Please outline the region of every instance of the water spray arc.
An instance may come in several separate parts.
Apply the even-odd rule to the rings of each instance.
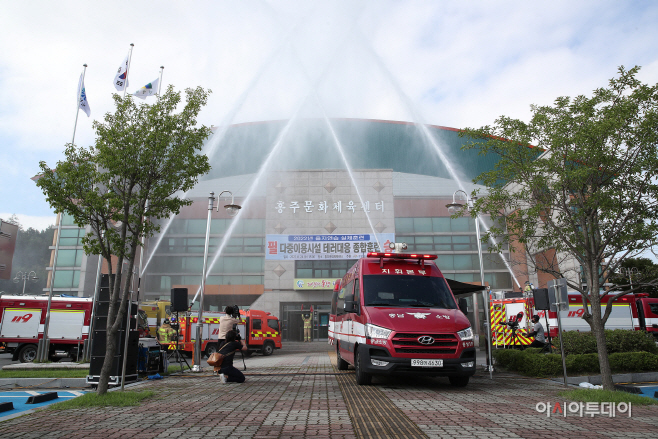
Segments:
[[[402,89],[399,83],[384,63],[380,56],[374,50],[371,45],[364,43],[366,39],[364,35],[360,33],[362,44],[378,66],[385,75],[398,94],[400,98],[412,115],[412,121],[422,134],[428,143],[437,154],[453,180],[457,182],[460,190],[467,192],[463,184],[462,180],[458,175],[455,169],[434,136],[430,132],[428,126],[416,109],[408,95]],[[511,275],[514,281],[520,289],[520,284],[513,271],[509,263],[502,254],[498,254]],[[489,228],[482,219],[478,216],[479,222],[488,233]],[[496,244],[492,237],[490,237],[492,244]]]
[[[290,43],[295,35],[298,28],[305,22],[307,17],[317,9],[317,6],[307,14],[302,17],[298,21],[286,35],[280,44],[260,67],[256,74],[253,76],[248,85],[241,94],[219,126],[217,132],[213,134],[206,145],[201,152],[209,158],[213,158],[217,148],[224,138],[228,130],[236,116],[243,107],[247,99],[270,66],[279,59],[281,53]],[[170,227],[176,215],[171,215],[163,227],[154,246],[150,251],[149,256],[140,273],[140,278],[142,277]],[[182,194],[182,197],[186,197],[189,191]]]
[[[286,124],[279,134],[273,148],[271,150],[256,176],[248,192],[243,201],[243,207],[248,206],[252,197],[260,183],[263,176],[267,170],[274,156],[275,156],[290,130],[290,128],[296,120],[302,105],[300,105],[294,115]],[[224,234],[224,236],[210,264],[205,276],[210,272],[221,255],[226,245],[229,241],[242,213],[241,209]],[[194,303],[201,290],[200,287],[193,300]]]

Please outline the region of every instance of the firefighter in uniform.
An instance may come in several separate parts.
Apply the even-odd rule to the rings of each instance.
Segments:
[[[304,324],[304,342],[310,342],[311,340],[311,315],[307,314],[303,316],[302,317]]]
[[[166,344],[172,342],[174,337],[175,331],[170,325],[169,319],[165,319],[162,325],[157,330],[158,339],[161,344]]]

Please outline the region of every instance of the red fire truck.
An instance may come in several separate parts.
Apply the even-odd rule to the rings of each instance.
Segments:
[[[13,353],[13,361],[32,362],[35,358],[39,339],[43,338],[43,334],[48,300],[48,296],[0,296],[0,344],[4,343],[6,352]],[[53,362],[66,357],[76,358],[81,349],[84,342],[88,337],[92,306],[92,298],[64,297],[52,297],[48,337],[50,341],[50,348],[49,357]]]
[[[359,385],[369,384],[373,375],[404,373],[429,376],[447,376],[453,386],[467,386],[470,377],[475,373],[476,359],[472,329],[465,313],[465,301],[460,301],[459,306],[442,273],[431,260],[436,259],[436,255],[370,252],[366,258],[359,259],[341,280],[333,295],[332,302],[329,343],[335,345],[338,370],[346,370],[350,363],[356,370],[356,380]]]
[[[259,352],[266,356],[271,355],[277,349],[282,349],[280,323],[277,317],[268,312],[257,310],[249,310],[245,312],[241,310],[240,314],[244,322],[246,335],[241,333],[249,349],[247,353]],[[207,357],[218,350],[217,339],[219,329],[219,319],[227,314],[218,312],[203,312],[203,321],[202,350]],[[190,355],[194,352],[196,328],[198,318],[186,312],[186,316],[180,317],[180,324],[178,350]],[[168,350],[176,350],[176,342],[168,344]]]
[[[492,325],[492,343],[494,347],[502,347],[526,346],[532,342],[534,338],[524,335],[532,331],[531,316],[537,314],[540,318],[540,322],[546,331],[546,321],[548,320],[551,338],[557,336],[558,332],[557,312],[536,310],[532,293],[527,293],[504,291],[490,293],[490,313]],[[605,326],[606,329],[625,329],[644,330],[653,334],[658,340],[658,298],[649,298],[647,294],[628,294],[616,300],[613,304],[613,308]],[[577,292],[568,292],[569,309],[559,312],[563,331],[590,331],[590,327],[582,317],[584,313],[582,295]],[[602,312],[613,294],[609,294],[602,298]],[[510,319],[514,320],[519,325],[509,325]],[[511,330],[515,326],[519,329]]]

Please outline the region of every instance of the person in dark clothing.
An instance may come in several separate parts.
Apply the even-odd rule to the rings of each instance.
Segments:
[[[538,347],[542,348],[546,346],[545,339],[545,332],[540,322],[540,319],[538,315],[534,315],[532,318],[533,325],[533,331],[528,334],[528,336],[534,336],[535,340],[528,347]]]
[[[243,383],[245,379],[244,375],[238,369],[233,366],[233,360],[237,351],[243,350],[247,350],[244,340],[236,341],[237,333],[235,330],[229,330],[226,334],[225,342],[223,346],[221,346],[218,352],[221,354],[225,355],[220,368],[214,372],[219,372],[219,376],[222,383],[231,382]]]

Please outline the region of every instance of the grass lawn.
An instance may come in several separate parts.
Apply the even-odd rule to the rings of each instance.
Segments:
[[[621,391],[611,391],[599,389],[573,389],[559,392],[559,396],[563,397],[570,400],[584,402],[612,402],[616,404],[621,402],[632,403],[632,405],[658,405],[658,401],[649,397],[633,394]]]
[[[87,393],[82,396],[48,406],[49,409],[54,410],[74,409],[96,407],[115,407],[138,406],[142,400],[153,397],[156,393],[152,391],[113,391],[100,396],[96,393]]]
[[[43,370],[0,370],[0,378],[85,378],[88,374],[88,370],[84,369],[45,369]]]

